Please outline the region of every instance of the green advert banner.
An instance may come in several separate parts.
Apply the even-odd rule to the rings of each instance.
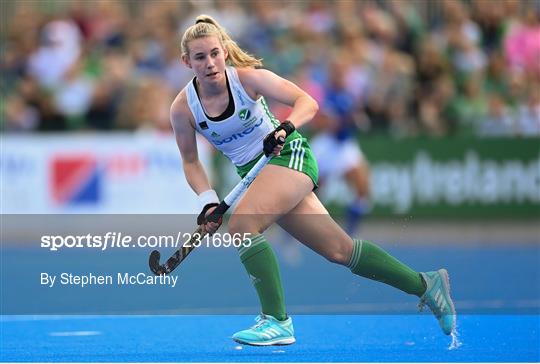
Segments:
[[[457,139],[453,138],[431,139],[409,139],[397,140],[377,138],[360,140],[361,147],[371,166],[371,197],[374,215],[451,216],[460,217],[469,216],[540,217],[540,139]]]

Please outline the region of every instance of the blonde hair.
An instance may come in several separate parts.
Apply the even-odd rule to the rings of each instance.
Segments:
[[[181,42],[181,47],[182,57],[189,57],[189,52],[188,43],[192,40],[210,36],[216,36],[220,41],[223,47],[227,49],[228,53],[227,63],[232,66],[237,67],[249,67],[253,68],[258,67],[262,67],[262,60],[255,57],[241,49],[234,40],[232,40],[224,28],[220,26],[215,19],[208,15],[200,15],[196,17],[195,25],[190,26],[184,33]]]

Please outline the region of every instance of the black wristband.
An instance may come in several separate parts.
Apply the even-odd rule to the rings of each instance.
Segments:
[[[275,132],[277,132],[281,130],[284,130],[286,133],[286,137],[287,137],[295,131],[295,126],[288,120],[286,120],[278,126],[275,130]]]
[[[200,213],[197,218],[197,224],[200,225],[206,224],[207,220],[206,219],[206,213],[210,208],[220,205],[217,203],[210,203],[205,205]]]

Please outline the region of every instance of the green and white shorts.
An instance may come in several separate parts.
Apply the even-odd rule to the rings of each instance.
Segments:
[[[293,169],[305,174],[311,178],[314,184],[315,188],[318,186],[318,165],[307,139],[301,135],[298,131],[295,131],[287,137],[284,147],[279,155],[272,158],[269,162],[270,164],[282,166]],[[236,166],[237,172],[242,179],[256,163],[262,155],[262,153],[246,165]]]

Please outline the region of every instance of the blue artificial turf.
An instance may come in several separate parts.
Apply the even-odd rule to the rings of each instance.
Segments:
[[[252,316],[214,315],[187,315],[179,316],[2,316],[1,360],[13,362],[39,361],[44,362],[279,362],[464,362],[539,362],[540,356],[539,315],[468,315],[458,317],[461,347],[449,351],[451,339],[441,333],[435,319],[429,315],[298,315],[294,317],[297,343],[291,346],[257,347],[241,346],[229,339],[233,332],[252,324]]]
[[[499,245],[484,243],[384,245],[389,252],[418,270],[429,270],[444,267],[448,269],[457,310],[461,347],[449,351],[451,338],[443,334],[431,314],[414,314],[418,298],[380,283],[357,277],[344,267],[332,265],[305,247],[300,247],[301,261],[288,265],[280,249],[276,250],[280,259],[288,309],[294,320],[297,343],[291,346],[257,348],[239,345],[230,339],[233,333],[250,326],[259,308],[256,295],[233,249],[200,249],[174,273],[179,277],[177,287],[139,287],[105,286],[80,288],[59,286],[48,288],[40,283],[40,273],[147,272],[148,251],[138,250],[101,251],[73,250],[53,254],[42,249],[6,244],[0,245],[0,312],[0,361],[25,362],[540,362],[540,244],[513,242]],[[133,317],[134,312],[148,315]]]

